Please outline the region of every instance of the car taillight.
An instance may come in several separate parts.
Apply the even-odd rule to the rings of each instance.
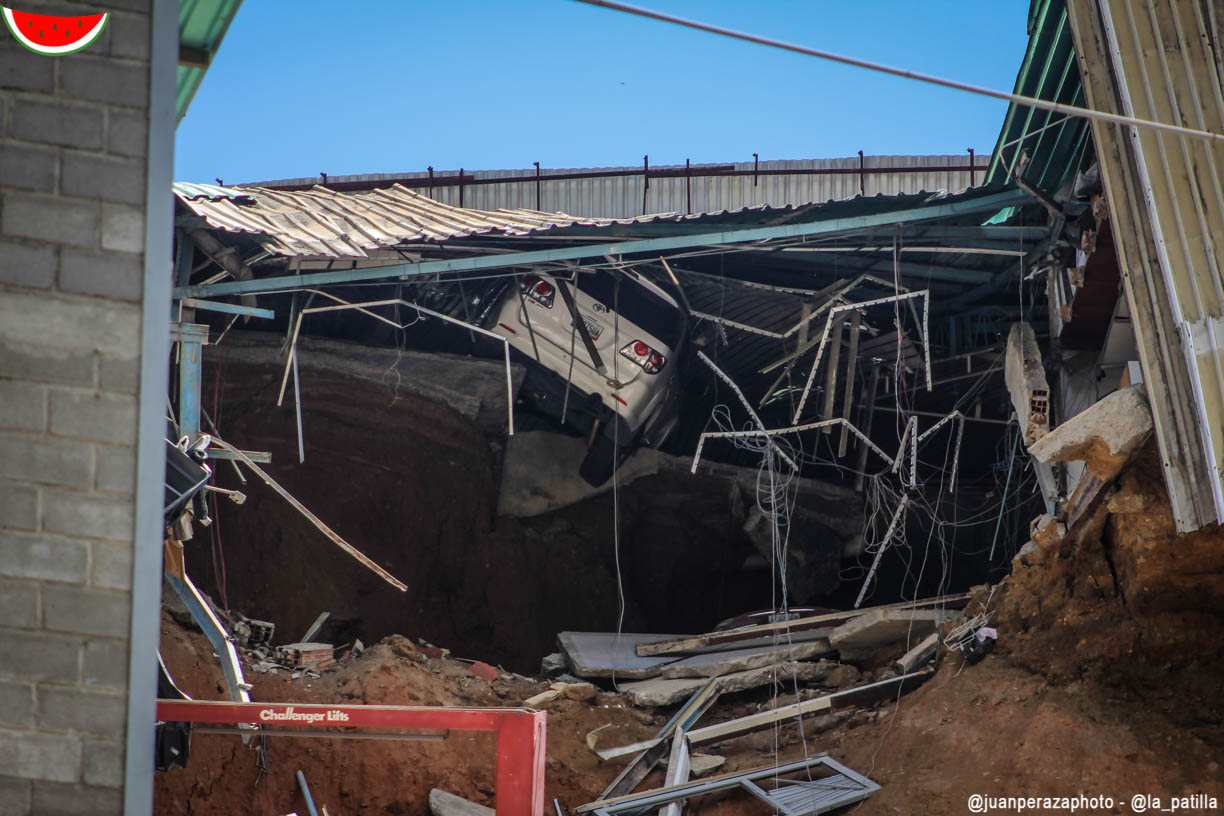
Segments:
[[[662,354],[656,351],[641,341],[634,341],[621,349],[620,354],[638,364],[645,371],[650,374],[656,374],[665,366],[666,359]]]
[[[520,285],[521,292],[529,297],[535,302],[547,308],[552,309],[555,297],[555,287],[550,283],[533,274],[523,275]]]

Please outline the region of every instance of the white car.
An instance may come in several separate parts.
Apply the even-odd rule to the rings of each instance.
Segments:
[[[633,270],[578,269],[572,281],[547,274],[524,274],[507,293],[488,328],[508,339],[518,359],[527,361],[529,372],[520,392],[540,411],[588,435],[588,453],[579,473],[594,485],[609,479],[615,466],[639,446],[661,446],[678,422],[680,386],[678,358],[687,337],[687,318],[671,295]]]

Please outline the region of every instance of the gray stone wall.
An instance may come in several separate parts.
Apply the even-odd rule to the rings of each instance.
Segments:
[[[117,813],[122,811],[131,598],[146,183],[150,36],[148,0],[110,0],[104,5],[26,0],[21,10],[62,14],[113,13],[103,37],[81,52],[55,58],[24,50],[6,31],[0,34],[0,815],[33,813]]]

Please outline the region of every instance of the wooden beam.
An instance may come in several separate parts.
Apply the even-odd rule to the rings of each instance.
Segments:
[[[742,627],[734,630],[715,632],[684,638],[636,645],[635,651],[640,656],[651,656],[692,650],[718,644],[731,643],[769,636],[775,633],[793,632],[822,627],[835,622],[840,623],[876,610],[919,608],[942,605],[954,608],[963,608],[970,598],[969,592],[914,601],[910,601],[862,609],[830,613],[774,623]]]

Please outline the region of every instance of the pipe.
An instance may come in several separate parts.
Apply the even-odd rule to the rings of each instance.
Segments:
[[[299,769],[296,773],[296,778],[305,800],[307,809],[311,816],[318,816],[318,814],[304,775]]]

